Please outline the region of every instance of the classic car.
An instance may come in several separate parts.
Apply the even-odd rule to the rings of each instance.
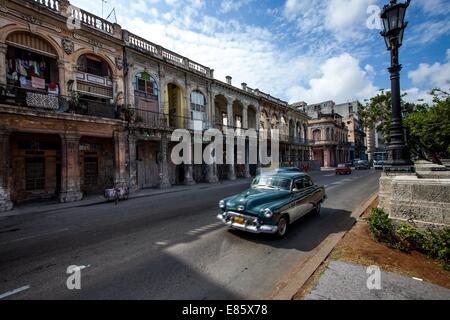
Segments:
[[[336,176],[338,173],[339,175],[346,174],[350,174],[352,173],[350,165],[345,163],[343,164],[338,164],[337,169],[336,167],[335,171]]]
[[[364,160],[360,160],[355,163],[355,170],[365,170],[370,169],[370,165],[368,161]]]
[[[308,174],[289,172],[287,173],[274,173],[257,176],[253,181],[250,189],[238,194],[224,199],[219,202],[219,207],[221,211],[217,217],[226,225],[234,229],[255,233],[265,233],[274,234],[282,238],[288,230],[288,226],[309,212],[320,214],[321,204],[326,197],[324,187],[315,185]]]

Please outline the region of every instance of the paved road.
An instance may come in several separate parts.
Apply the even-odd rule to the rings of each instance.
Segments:
[[[218,201],[224,197],[246,189],[249,184],[245,181],[215,186],[205,185],[198,189],[134,199],[118,204],[104,204],[0,218],[0,298],[13,299],[263,299],[271,295],[279,282],[316,247],[330,234],[347,229],[352,225],[351,211],[378,189],[379,173],[371,171],[356,171],[350,176],[336,176],[331,172],[313,173],[314,182],[326,185],[328,197],[320,216],[308,216],[293,224],[286,240],[276,240],[266,235],[245,234],[228,230],[216,220]],[[67,268],[72,265],[85,266],[81,273],[81,290],[68,290],[66,286]]]

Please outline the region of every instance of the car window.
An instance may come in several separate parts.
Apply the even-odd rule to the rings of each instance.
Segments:
[[[293,191],[294,189],[296,190],[300,190],[304,188],[304,186],[303,179],[296,179],[298,180],[294,181],[293,187]]]
[[[284,178],[280,177],[266,176],[260,176],[254,180],[251,187],[256,188],[276,189],[285,190],[290,190],[291,186],[291,179]]]
[[[305,187],[309,187],[313,186],[313,184],[310,178],[304,178],[304,187],[307,188]]]

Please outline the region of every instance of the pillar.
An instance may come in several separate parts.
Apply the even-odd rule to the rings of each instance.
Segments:
[[[10,174],[10,132],[6,131],[0,131],[0,212],[11,210],[13,208],[13,204],[10,198],[9,178]]]
[[[158,156],[160,174],[160,183],[159,187],[162,189],[170,188],[171,186],[169,175],[168,154],[168,141],[166,138],[162,138],[160,145],[159,155]]]
[[[67,90],[65,78],[66,68],[66,62],[63,60],[58,60],[58,76],[59,84],[60,94],[64,96],[67,96]]]
[[[138,189],[137,172],[137,156],[136,151],[137,147],[137,143],[135,134],[129,133],[128,139],[129,167],[129,178],[130,190],[136,191]]]
[[[81,200],[83,196],[80,187],[80,168],[79,145],[80,136],[77,134],[62,134],[61,139],[61,189],[59,197],[60,202],[72,202]]]
[[[331,154],[330,149],[326,147],[326,148],[322,149],[324,150],[324,156],[323,160],[324,164],[324,167],[331,167]]]
[[[216,163],[214,163],[210,165],[206,165],[206,179],[208,183],[218,183],[219,181],[217,174],[217,167]]]
[[[248,129],[249,128],[248,121],[248,106],[244,106],[243,109],[243,127],[244,129]]]
[[[0,43],[0,85],[6,85],[6,61],[7,45],[4,43]]]
[[[248,141],[246,139],[245,152],[245,161],[244,172],[244,176],[245,178],[249,178],[251,177],[250,170],[250,161],[249,152],[250,144],[249,146],[250,141],[246,142]]]
[[[115,186],[120,185],[128,182],[126,178],[127,161],[126,158],[126,143],[125,132],[115,131],[114,134],[114,144],[115,156],[114,160],[115,166]]]

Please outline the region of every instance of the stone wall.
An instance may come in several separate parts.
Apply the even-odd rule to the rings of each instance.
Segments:
[[[432,225],[437,226],[450,225],[450,179],[425,179],[419,178],[416,174],[406,175],[399,175],[389,176],[384,173],[380,180],[380,202],[379,207],[383,208],[389,215],[394,220],[406,221],[411,220],[419,226],[428,226]]]

